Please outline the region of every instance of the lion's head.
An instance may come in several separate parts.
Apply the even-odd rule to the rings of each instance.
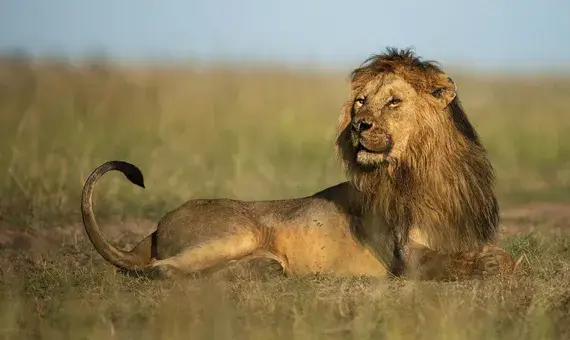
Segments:
[[[460,249],[488,241],[496,235],[498,221],[498,207],[493,190],[494,172],[476,132],[462,109],[454,82],[433,62],[423,61],[409,50],[388,49],[386,53],[371,57],[351,73],[350,97],[343,107],[336,142],[337,149],[352,182],[367,198],[367,204],[372,204],[375,209],[389,225],[406,230],[412,226],[424,228],[432,246],[437,248],[439,244],[453,242]]]

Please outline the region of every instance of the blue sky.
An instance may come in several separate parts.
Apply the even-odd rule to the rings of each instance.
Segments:
[[[0,51],[18,47],[36,53],[55,52],[73,58],[80,57],[88,52],[102,48],[112,57],[124,59],[139,59],[163,57],[180,59],[191,58],[206,61],[217,59],[238,61],[245,60],[260,60],[288,63],[319,63],[332,66],[358,62],[387,46],[404,47],[413,46],[416,52],[427,59],[434,59],[449,63],[481,67],[489,66],[502,67],[509,64],[527,67],[570,66],[570,0],[483,0],[475,1],[455,0],[403,1],[323,0],[289,0],[285,1],[251,0],[97,0],[0,0]]]

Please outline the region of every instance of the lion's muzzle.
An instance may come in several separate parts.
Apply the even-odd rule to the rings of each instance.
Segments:
[[[387,153],[393,148],[393,141],[391,135],[379,128],[378,125],[363,118],[355,118],[351,122],[351,131],[353,144],[356,148],[357,152],[363,150],[372,153]]]
[[[357,149],[364,150],[368,152],[375,153],[386,153],[390,152],[393,146],[393,141],[391,135],[386,133],[380,132],[374,132],[372,133],[362,133],[358,135],[358,142]]]

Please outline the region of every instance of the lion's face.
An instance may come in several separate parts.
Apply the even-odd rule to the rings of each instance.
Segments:
[[[343,114],[339,139],[339,146],[343,149],[344,157],[353,158],[344,160],[357,165],[363,169],[374,169],[399,160],[408,150],[410,138],[424,129],[437,124],[443,119],[442,110],[454,97],[449,95],[443,97],[444,91],[431,91],[419,92],[410,84],[400,76],[393,73],[380,74],[353,90],[351,98],[345,105]]]

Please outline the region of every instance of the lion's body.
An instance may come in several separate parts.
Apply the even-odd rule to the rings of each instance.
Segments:
[[[308,197],[288,200],[251,202],[224,199],[192,200],[165,215],[158,224],[157,230],[129,252],[119,250],[107,242],[98,228],[93,215],[91,197],[95,182],[108,170],[121,170],[131,182],[144,187],[141,171],[129,163],[118,161],[105,163],[94,171],[84,186],[82,209],[86,230],[96,249],[111,263],[126,270],[157,270],[162,274],[202,272],[234,261],[268,258],[278,261],[288,275],[316,274],[384,276],[392,274],[431,279],[462,278],[476,275],[505,273],[515,265],[512,258],[494,244],[498,231],[498,206],[493,189],[494,173],[485,151],[459,103],[453,82],[438,68],[413,56],[410,52],[390,50],[388,54],[373,57],[370,63],[352,72],[350,100],[343,107],[336,145],[351,181],[339,184]]]
[[[288,200],[258,202],[246,202],[226,199],[206,200],[194,200],[167,214],[158,224],[157,239],[157,259],[188,271],[195,271],[209,268],[217,264],[245,257],[271,257],[278,261],[288,274],[337,273],[343,275],[380,275],[386,273],[386,269],[358,239],[358,235],[352,230],[358,222],[358,217],[347,214],[349,203],[346,199],[346,191],[352,188],[345,183],[308,197]]]
[[[358,231],[362,223],[359,206],[351,204],[351,197],[358,194],[350,184],[345,182],[308,197],[286,200],[248,202],[228,199],[191,200],[166,214],[158,223],[158,229],[138,244],[129,254],[135,255],[141,262],[127,267],[118,263],[119,267],[134,270],[142,270],[156,268],[165,271],[159,274],[169,274],[173,272],[198,272],[222,266],[231,261],[260,258],[268,258],[278,261],[287,275],[301,275],[315,273],[342,275],[379,276],[388,274],[387,266],[373,254],[361,241]],[[89,229],[90,238],[95,239],[101,236],[93,233],[93,229]]]

